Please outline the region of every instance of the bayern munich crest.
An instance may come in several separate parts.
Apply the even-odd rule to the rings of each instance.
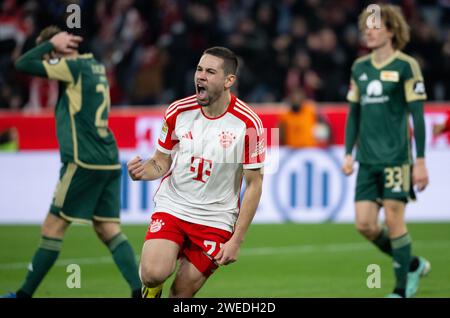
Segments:
[[[222,147],[224,148],[228,148],[233,142],[236,138],[236,136],[232,133],[228,131],[222,131],[219,135],[219,141]]]
[[[153,220],[150,225],[150,229],[149,229],[151,233],[155,233],[161,230],[162,226],[165,224],[162,220],[158,219],[154,220]]]

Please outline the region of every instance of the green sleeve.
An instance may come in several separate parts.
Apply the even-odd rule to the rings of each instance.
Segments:
[[[16,70],[33,75],[44,77],[47,77],[47,73],[44,66],[43,62],[43,58],[44,54],[50,53],[53,49],[53,45],[47,41],[37,46],[30,50],[20,57],[19,57],[15,63]]]
[[[425,135],[426,137],[425,128],[424,112],[423,105],[423,101],[416,101],[408,103],[408,107],[413,119],[414,131],[414,136],[416,144],[416,154],[417,158],[421,158],[425,157]]]
[[[43,60],[43,55],[51,52],[54,48],[52,44],[48,41],[35,47],[20,57],[15,64],[18,70],[29,74],[65,82],[72,83],[76,82],[80,73],[80,67],[77,59],[72,59],[60,58],[48,61]]]
[[[347,118],[345,134],[345,154],[347,155],[352,154],[353,147],[355,143],[358,136],[359,129],[359,125],[360,107],[359,103],[350,103],[350,109]]]

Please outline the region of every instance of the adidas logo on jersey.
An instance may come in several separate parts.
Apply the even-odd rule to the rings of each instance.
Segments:
[[[250,157],[253,158],[254,158],[261,155],[265,152],[265,144],[264,139],[261,139],[261,140],[257,142],[255,148]]]
[[[366,73],[363,73],[359,78],[360,81],[367,81],[368,79],[368,77]]]
[[[191,131],[188,132],[183,135],[182,134],[182,138],[193,140],[193,136]]]

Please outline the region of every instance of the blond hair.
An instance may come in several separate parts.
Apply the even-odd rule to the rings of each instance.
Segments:
[[[38,45],[44,42],[49,40],[55,35],[61,32],[61,29],[58,27],[54,25],[52,25],[43,29],[40,33],[36,40],[36,44]]]
[[[397,50],[402,50],[410,40],[410,29],[401,10],[400,6],[393,5],[379,4],[380,10],[381,19],[384,23],[387,29],[388,30],[393,33],[392,44],[393,48]],[[366,29],[367,20],[372,13],[369,11],[365,10],[359,15],[358,22],[359,28],[362,33]]]

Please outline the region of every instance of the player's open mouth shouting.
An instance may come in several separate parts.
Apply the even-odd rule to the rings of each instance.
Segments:
[[[207,86],[204,83],[198,82],[196,84],[196,97],[200,104],[208,104],[208,100],[209,98],[207,90]]]

